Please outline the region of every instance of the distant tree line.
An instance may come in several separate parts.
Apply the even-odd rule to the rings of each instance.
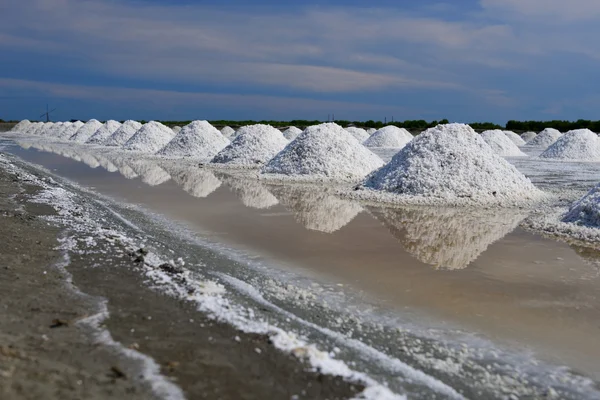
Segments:
[[[557,120],[549,121],[517,121],[511,120],[507,122],[506,127],[507,130],[522,131],[531,131],[538,132],[546,128],[555,128],[562,132],[566,132],[570,130],[587,128],[595,132],[600,132],[600,121],[593,121],[581,119],[576,121]]]

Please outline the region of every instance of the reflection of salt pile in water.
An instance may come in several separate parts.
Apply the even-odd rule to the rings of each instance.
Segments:
[[[347,127],[345,130],[351,134],[355,139],[361,143],[368,139],[369,138],[369,134],[364,129],[355,127]]]
[[[515,133],[511,131],[503,131],[504,134],[517,146],[521,146],[525,145],[525,141],[518,135]]]
[[[16,144],[25,150],[32,148],[33,144],[31,141],[27,140],[18,140],[17,139]]]
[[[94,154],[95,157],[99,163],[101,167],[109,172],[116,172],[119,170],[118,169],[112,162],[109,158],[102,154]]]
[[[84,124],[69,140],[74,142],[83,144],[103,125],[95,119],[91,119]]]
[[[100,164],[98,160],[94,156],[87,152],[79,149],[75,150],[76,149],[72,150],[78,155],[81,161],[82,162],[87,165],[91,168],[94,169],[100,166]]]
[[[282,204],[293,213],[296,220],[308,229],[328,233],[334,232],[342,228],[350,222],[362,211],[362,207],[357,203],[348,201],[341,199],[321,188],[304,188],[296,186],[278,186],[271,189]]]
[[[521,134],[521,138],[526,144],[537,136],[537,133],[530,131],[529,131]]]
[[[490,130],[482,132],[481,136],[485,141],[492,149],[495,153],[501,156],[505,157],[522,156],[526,156],[526,154],[519,150],[519,149],[503,131],[499,130]]]
[[[66,127],[61,131],[59,133],[56,138],[57,140],[62,141],[68,141],[84,124],[84,123],[80,121],[75,121],[77,122],[72,123],[67,127]]]
[[[156,186],[166,182],[170,180],[171,176],[162,168],[155,162],[148,160],[136,159],[129,162],[130,166],[136,174],[140,176],[143,182],[151,186]]]
[[[581,226],[593,228],[600,228],[600,184],[599,184],[588,192],[584,197],[574,203],[562,219],[562,222],[571,223]]]
[[[182,127],[178,126],[175,126],[171,127],[171,128],[175,134],[178,134],[182,129]]]
[[[517,169],[495,153],[470,126],[462,124],[446,124],[431,128],[418,136],[393,157],[387,165],[370,175],[363,184],[362,195],[384,201],[419,203],[486,203],[507,205],[541,198],[541,192],[521,173]]]
[[[17,123],[10,131],[11,132],[16,132],[20,133],[24,132],[30,127],[32,123],[28,120],[26,119]]]
[[[221,174],[220,177],[239,198],[246,207],[261,209],[266,209],[274,206],[279,203],[278,199],[262,184],[259,181],[251,179],[236,178],[229,175]]]
[[[124,145],[142,126],[142,124],[136,121],[131,120],[127,120],[108,138],[105,140],[104,145],[107,146],[114,146],[119,147]]]
[[[508,213],[504,210],[467,210],[460,208],[448,208],[414,207],[405,209],[399,208],[373,209],[372,214],[386,226],[393,236],[398,239],[409,253],[422,262],[443,269],[455,270],[465,268],[491,245],[513,231],[525,217],[526,213],[519,211]]]
[[[170,167],[164,166],[175,183],[192,196],[202,198],[209,196],[211,194],[221,186],[221,181],[209,170],[195,166],[183,167],[176,166]]]
[[[195,121],[185,126],[167,145],[157,152],[156,154],[171,157],[190,157],[202,160],[207,160],[212,158],[228,145],[230,144],[229,140],[222,135],[219,131],[206,121]]]
[[[294,140],[296,137],[302,133],[302,130],[294,126],[290,126],[289,128],[284,131],[283,132],[283,136],[290,141]]]
[[[554,143],[545,150],[540,156],[541,158],[567,160],[594,161],[600,161],[600,138],[593,132],[587,129],[580,129],[567,132],[563,135]]]
[[[240,128],[235,139],[212,159],[211,163],[237,167],[257,167],[267,162],[283,149],[289,143],[280,131],[268,125],[257,124]]]
[[[351,134],[335,123],[325,123],[309,127],[282,151],[269,161],[267,165],[261,171],[264,177],[300,180],[319,180],[328,179],[344,181],[358,180],[384,164],[382,160],[357,141]]]
[[[413,136],[405,129],[394,126],[387,126],[378,130],[365,140],[363,144],[367,147],[372,148],[402,148],[413,139]]]
[[[230,140],[232,140],[236,135],[236,131],[232,128],[228,126],[224,126],[220,131],[223,136]]]
[[[117,167],[118,171],[121,175],[127,179],[134,179],[139,176],[131,167],[127,162],[129,161],[126,158],[117,156],[112,156],[109,160]]]
[[[366,130],[369,135],[375,134],[374,133],[378,130],[374,128],[370,128]]]
[[[122,147],[125,150],[154,154],[172,140],[175,134],[171,129],[160,123],[155,121],[150,121],[142,126]]]
[[[531,147],[540,147],[545,149],[554,143],[562,134],[558,130],[551,128],[546,128],[541,132],[534,138],[527,143],[526,146]]]
[[[88,144],[94,144],[101,145],[111,137],[114,132],[122,125],[118,122],[113,120],[108,120],[85,142]]]

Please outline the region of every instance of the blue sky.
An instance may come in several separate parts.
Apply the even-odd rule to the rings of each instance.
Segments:
[[[600,119],[600,42],[600,2],[596,0],[495,0],[435,1],[379,0],[324,1],[226,0],[222,1],[162,0],[3,0],[0,6],[0,119],[36,119],[48,103],[57,109],[55,119],[301,119],[326,119],[331,112],[339,119],[359,120],[410,119],[504,122],[509,119]]]

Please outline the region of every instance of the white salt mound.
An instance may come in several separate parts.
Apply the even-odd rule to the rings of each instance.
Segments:
[[[95,119],[91,119],[84,124],[69,140],[72,141],[83,144],[103,125]]]
[[[54,124],[53,122],[46,122],[39,126],[39,127],[34,133],[35,135],[40,136],[45,136],[49,130]]]
[[[25,129],[23,132],[24,134],[29,135],[34,135],[36,132],[43,124],[42,122],[34,122],[26,128]]]
[[[534,200],[540,198],[542,194],[530,181],[512,165],[495,153],[486,143],[470,126],[463,124],[447,124],[428,129],[400,150],[387,165],[372,174],[365,180],[363,187],[369,190],[386,192],[393,195],[380,197],[384,200],[389,201],[419,203],[454,203],[458,204],[473,203],[507,205],[526,200]]]
[[[108,120],[85,142],[89,144],[94,144],[101,145],[109,139],[115,131],[121,127],[121,123],[117,121],[112,120]]]
[[[153,154],[162,148],[172,140],[175,134],[170,128],[156,121],[150,121],[142,126],[123,146],[123,150],[134,151],[144,153],[149,153]]]
[[[220,131],[222,135],[230,140],[232,140],[236,135],[236,131],[232,128],[228,126],[224,126]]]
[[[495,153],[501,156],[506,157],[522,156],[526,156],[526,154],[522,152],[504,132],[500,130],[489,130],[483,132],[481,136],[484,140],[492,149]]]
[[[290,141],[294,140],[294,139],[302,133],[302,130],[294,126],[290,126],[289,128],[284,131],[283,132],[283,136]]]
[[[366,130],[369,135],[375,134],[374,133],[378,130],[374,128],[373,128],[369,128]]]
[[[11,132],[25,132],[32,124],[29,120],[25,119],[16,124],[11,130]]]
[[[600,228],[600,184],[599,184],[588,192],[586,195],[572,205],[570,209],[565,215],[562,220],[562,222],[571,223],[582,226],[594,228]]]
[[[363,145],[370,148],[402,148],[413,139],[413,135],[405,129],[391,125],[381,128],[374,133],[363,142]]]
[[[261,172],[267,176],[272,173],[279,177],[284,175],[290,178],[302,180],[318,180],[329,179],[345,181],[360,179],[384,164],[382,160],[365,147],[348,132],[335,123],[326,123],[309,127],[266,165]]]
[[[352,136],[358,140],[361,143],[368,139],[370,135],[364,129],[356,127],[347,127],[346,130],[347,131],[352,134]]]
[[[593,132],[588,129],[571,130],[560,137],[557,141],[547,148],[539,157],[549,159],[571,160],[588,161],[600,161],[600,138]]]
[[[56,122],[47,130],[46,135],[47,136],[51,138],[55,138],[59,136],[60,132],[64,129],[64,122]]]
[[[521,146],[525,145],[525,141],[518,135],[515,133],[511,131],[503,131],[506,136],[517,146]]]
[[[180,130],[180,131],[166,146],[157,152],[156,154],[171,157],[192,157],[198,159],[205,160],[213,158],[216,154],[230,144],[230,141],[226,138],[214,127],[206,121],[194,121]]]
[[[526,144],[537,136],[537,133],[530,131],[520,134],[522,135],[520,136]]]
[[[66,141],[70,139],[84,124],[84,123],[80,121],[75,121],[77,122],[72,123],[67,127],[66,127],[61,131],[59,133],[56,138],[58,139],[56,140]]]
[[[525,145],[532,147],[539,147],[546,148],[553,144],[562,134],[558,130],[551,128],[547,128],[542,131],[534,138]]]
[[[105,146],[112,146],[119,147],[124,145],[138,130],[142,128],[142,124],[136,121],[130,120],[126,120],[104,143]]]
[[[181,131],[182,127],[178,126],[174,126],[171,128],[175,134],[177,134]]]
[[[259,166],[267,162],[283,149],[289,143],[280,131],[269,125],[256,124],[240,128],[234,140],[213,158],[212,163],[243,167]]]

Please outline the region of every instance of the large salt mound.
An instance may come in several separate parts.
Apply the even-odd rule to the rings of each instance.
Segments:
[[[547,128],[542,131],[534,138],[526,144],[529,147],[541,147],[546,148],[553,144],[562,134],[558,130],[551,128]]]
[[[59,133],[56,138],[58,139],[56,140],[66,141],[76,133],[84,124],[84,123],[80,121],[75,121],[77,122],[72,123],[61,131]]]
[[[147,153],[155,153],[172,140],[175,134],[171,129],[160,123],[155,121],[150,121],[142,126],[123,146],[124,151],[125,150]]]
[[[522,152],[504,132],[500,130],[489,130],[483,132],[481,136],[484,140],[492,149],[495,153],[501,156],[507,157],[520,156],[526,156],[526,154]]]
[[[22,131],[24,134],[29,135],[34,135],[35,133],[43,124],[42,122],[36,122],[32,123],[26,128]]]
[[[236,135],[236,131],[232,128],[228,126],[224,126],[220,131],[222,135],[230,140],[232,140]]]
[[[290,126],[289,128],[284,131],[283,132],[283,136],[287,139],[291,141],[293,140],[302,133],[302,130],[294,126]]]
[[[374,133],[378,130],[374,128],[370,128],[366,130],[369,135],[375,134]]]
[[[335,123],[326,123],[309,127],[283,150],[272,159],[261,171],[266,178],[271,174],[275,178],[284,176],[289,179],[309,181],[326,179],[348,181],[360,179],[384,164],[382,160],[356,140],[351,134]]]
[[[72,141],[83,144],[103,125],[95,119],[91,119],[84,124],[69,140]]]
[[[119,147],[124,145],[138,130],[142,128],[142,124],[136,121],[130,120],[126,120],[104,143],[105,146],[112,146]]]
[[[65,128],[65,122],[57,122],[49,128],[46,133],[46,136],[50,138],[57,138],[60,134]]]
[[[528,200],[539,199],[542,194],[523,174],[492,150],[479,135],[470,126],[463,124],[447,124],[428,129],[417,137],[395,155],[387,165],[370,175],[363,184],[363,195],[384,201],[413,203],[458,204],[482,203],[487,204],[509,205]],[[385,193],[372,192],[380,191]]]
[[[171,157],[191,157],[202,160],[207,160],[212,158],[228,145],[231,142],[226,138],[214,127],[206,121],[194,121],[187,125],[163,148],[156,154]]]
[[[260,166],[268,161],[283,149],[288,144],[288,140],[284,138],[280,131],[268,125],[257,124],[240,128],[235,139],[226,147],[215,156],[211,162],[218,164],[224,164],[229,166],[240,167]]]
[[[40,136],[46,136],[48,132],[50,129],[54,124],[53,122],[48,122],[44,123],[36,130],[34,134]]]
[[[506,136],[517,146],[521,146],[525,145],[525,141],[518,135],[515,133],[511,131],[503,131]]]
[[[572,130],[559,137],[557,141],[547,148],[539,157],[550,159],[570,160],[589,161],[600,161],[600,138],[593,132],[587,129]]]
[[[29,120],[25,119],[16,124],[11,130],[11,132],[25,132],[32,124]]]
[[[537,136],[537,133],[530,131],[520,134],[522,135],[520,136],[522,139],[526,144]]]
[[[565,215],[562,220],[562,222],[571,223],[585,227],[600,228],[600,184],[591,190],[583,197],[572,205],[569,211]]]
[[[345,130],[347,131],[355,138],[361,143],[368,139],[370,135],[364,129],[355,127],[347,127]]]
[[[363,145],[370,148],[402,148],[414,138],[406,129],[396,127],[392,125],[381,128],[374,133],[363,142]]]
[[[102,145],[106,141],[113,135],[115,131],[121,127],[121,123],[113,120],[108,120],[85,142],[88,144],[95,144]]]

